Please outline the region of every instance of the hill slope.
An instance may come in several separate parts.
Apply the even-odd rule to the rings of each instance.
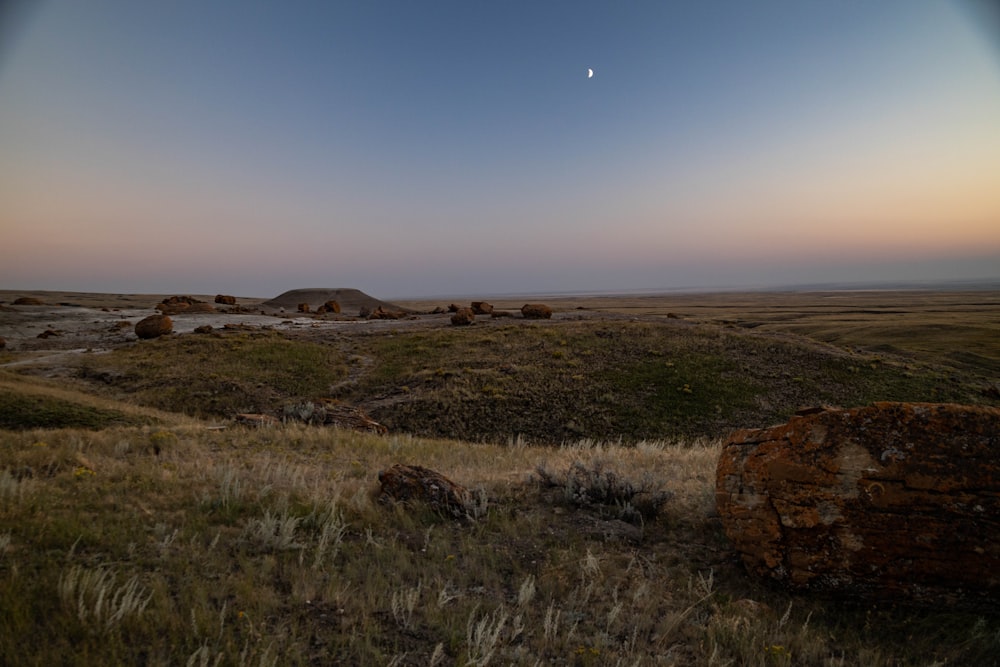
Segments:
[[[389,310],[406,311],[407,309],[375,298],[357,289],[338,289],[312,288],[310,289],[298,289],[287,291],[276,297],[260,304],[262,308],[277,310],[283,309],[293,311],[297,309],[298,305],[304,303],[309,305],[312,310],[331,300],[336,300],[344,313],[353,313],[364,307],[374,310],[379,307]]]

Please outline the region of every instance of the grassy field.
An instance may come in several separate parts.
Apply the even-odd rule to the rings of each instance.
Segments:
[[[767,425],[811,403],[855,405],[877,400],[943,400],[994,405],[997,310],[956,299],[949,323],[962,343],[950,348],[927,313],[890,327],[880,312],[849,323],[800,305],[801,317],[781,319],[776,303],[729,303],[716,294],[715,311],[694,311],[674,302],[599,311],[601,302],[565,303],[553,322],[486,321],[469,328],[389,328],[376,333],[243,331],[177,336],[0,372],[0,664],[744,665],[988,665],[1000,663],[1000,617],[956,610],[912,608],[792,595],[749,578],[728,546],[714,508],[714,475],[721,437],[732,427]],[[431,467],[474,491],[464,519],[444,518],[422,506],[389,504],[378,499],[378,472],[397,462]],[[391,428],[387,437],[293,423],[260,429],[236,427],[227,419],[236,411],[279,413],[281,406],[324,396],[359,405]],[[18,352],[4,352],[0,364],[19,360]],[[840,309],[873,310],[871,302]]]

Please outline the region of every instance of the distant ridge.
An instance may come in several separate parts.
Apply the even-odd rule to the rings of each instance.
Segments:
[[[299,304],[307,303],[312,311],[328,301],[333,300],[339,303],[344,314],[355,315],[363,307],[373,310],[379,307],[388,310],[410,312],[409,310],[388,302],[377,299],[357,289],[334,289],[313,288],[291,290],[260,304],[261,308],[277,310],[283,309],[287,312],[296,312]]]

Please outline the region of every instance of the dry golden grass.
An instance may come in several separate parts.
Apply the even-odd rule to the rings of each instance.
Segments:
[[[376,436],[304,426],[217,430],[188,426],[9,432],[0,434],[0,661],[4,664],[264,664],[877,665],[986,664],[1000,647],[1000,625],[990,617],[870,607],[854,608],[770,590],[747,579],[727,548],[714,513],[715,443],[612,445],[587,442],[561,447],[474,445],[401,436]],[[653,478],[671,496],[656,515],[632,524],[619,519],[618,507],[576,503],[560,489],[542,485],[535,470],[566,471],[574,466],[613,471],[621,479]],[[421,507],[379,502],[377,472],[397,462],[428,466],[473,489],[477,498],[467,520],[449,520]]]

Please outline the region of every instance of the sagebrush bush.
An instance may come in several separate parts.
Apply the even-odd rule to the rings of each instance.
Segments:
[[[619,518],[633,522],[650,519],[658,514],[663,506],[671,497],[671,493],[660,488],[660,482],[647,473],[638,482],[625,477],[608,467],[604,461],[598,459],[588,464],[575,460],[565,472],[554,472],[541,465],[535,470],[539,483],[546,487],[561,489],[566,502],[572,505],[584,507],[601,506],[615,510]]]

